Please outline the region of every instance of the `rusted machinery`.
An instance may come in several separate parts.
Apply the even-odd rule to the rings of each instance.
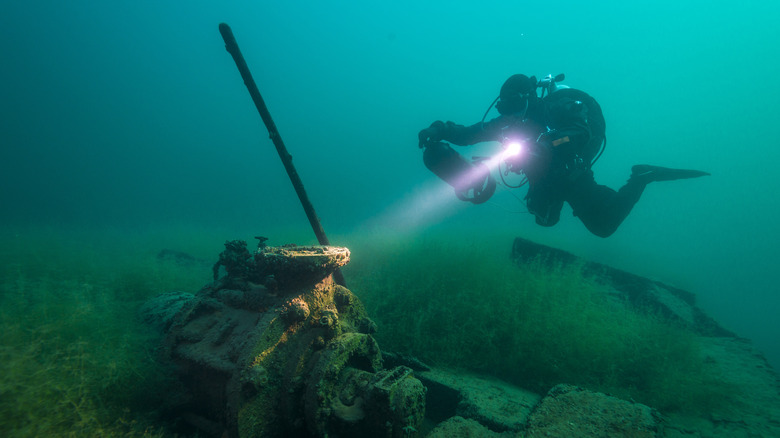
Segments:
[[[179,406],[178,415],[200,431],[217,436],[245,437],[366,437],[414,437],[424,416],[426,389],[406,366],[383,369],[380,349],[371,334],[377,329],[352,291],[333,283],[332,272],[349,261],[350,254],[348,248],[325,246],[298,246],[266,247],[262,237],[257,252],[251,255],[243,241],[228,242],[215,267],[215,281],[194,295],[164,295],[146,305],[148,315],[156,315],[160,326],[165,327],[165,352],[174,363],[187,391],[187,401]]]

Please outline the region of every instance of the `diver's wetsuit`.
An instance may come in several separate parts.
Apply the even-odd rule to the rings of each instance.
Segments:
[[[600,237],[607,237],[614,233],[639,199],[648,181],[633,177],[618,191],[596,183],[590,165],[604,141],[605,125],[600,106],[594,99],[582,91],[573,89],[561,89],[530,105],[525,114],[503,115],[484,123],[466,126],[448,122],[442,127],[441,138],[456,145],[465,146],[487,141],[497,141],[518,136],[531,144],[536,143],[538,152],[523,169],[529,180],[529,188],[526,200],[529,211],[535,215],[537,223],[544,226],[553,226],[558,222],[563,203],[567,202],[589,231]]]

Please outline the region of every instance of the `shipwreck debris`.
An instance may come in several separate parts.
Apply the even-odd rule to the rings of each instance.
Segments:
[[[175,416],[185,420],[192,430],[202,434],[232,437],[279,436],[319,437],[333,436],[346,437],[380,436],[389,437],[415,437],[424,417],[426,389],[407,366],[383,369],[381,350],[371,334],[377,330],[359,299],[350,291],[334,282],[332,273],[350,261],[348,248],[329,246],[266,246],[264,237],[253,255],[242,240],[228,241],[214,266],[215,281],[193,295],[165,295],[150,302],[144,319],[165,331],[165,356],[176,365],[178,376],[186,389],[186,401],[177,406]],[[168,303],[176,308],[164,309]]]

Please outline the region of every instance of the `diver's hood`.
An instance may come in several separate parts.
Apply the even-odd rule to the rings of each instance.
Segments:
[[[536,96],[537,80],[535,76],[529,77],[522,74],[516,74],[509,77],[501,87],[498,99],[496,103],[496,108],[501,115],[505,115],[523,112],[527,110],[529,103],[529,99]]]

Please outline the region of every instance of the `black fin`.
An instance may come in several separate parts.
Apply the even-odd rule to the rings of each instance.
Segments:
[[[711,175],[710,173],[698,170],[684,169],[677,169],[648,165],[636,165],[632,167],[631,180],[647,183],[657,181],[665,181],[694,178]]]

